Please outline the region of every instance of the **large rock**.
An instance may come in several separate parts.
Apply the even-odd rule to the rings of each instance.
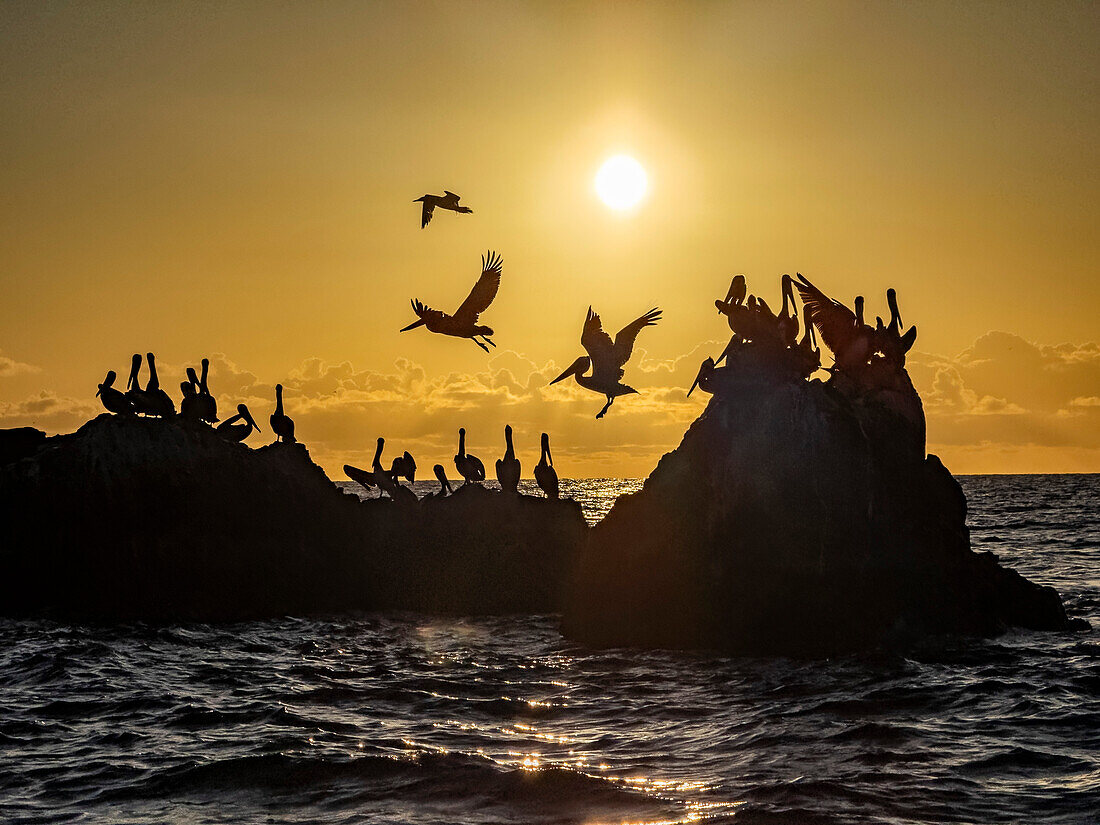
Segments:
[[[923,410],[904,369],[859,385],[839,375],[828,383],[803,381],[762,365],[747,346],[708,381],[714,397],[674,451],[664,456],[639,493],[620,498],[592,534],[580,561],[564,623],[566,634],[593,644],[717,648],[733,652],[823,654],[948,632],[991,634],[1008,625],[1055,629],[1068,626],[1061,601],[1053,589],[1035,585],[999,565],[991,554],[976,554],[970,550],[965,495],[936,456],[925,456]]]
[[[587,529],[577,505],[469,488],[451,500],[424,502],[361,501],[340,491],[311,460],[303,444],[274,444],[256,449],[224,440],[206,425],[103,414],[72,434],[47,439],[12,437],[20,446],[0,469],[0,613],[42,612],[109,618],[217,619],[351,609],[407,608],[467,613],[559,611],[572,554]]]

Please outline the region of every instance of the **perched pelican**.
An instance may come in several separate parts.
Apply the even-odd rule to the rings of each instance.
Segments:
[[[820,368],[821,364],[820,351],[817,347],[813,324],[809,305],[803,305],[804,331],[803,338],[794,349],[798,357],[799,369],[803,377],[807,378]]]
[[[160,386],[155,364],[154,354],[150,352],[146,356],[150,373],[145,392],[147,400],[153,411],[152,414],[167,417],[174,416],[176,411],[171,397]]]
[[[372,462],[372,471],[371,476],[374,483],[379,489],[379,498],[383,492],[388,494],[391,498],[395,498],[398,485],[391,474],[384,468],[381,458],[385,442],[384,438],[380,437],[377,440],[376,452]]]
[[[217,425],[216,431],[228,440],[240,442],[249,436],[253,429],[262,432],[251,415],[246,405],[242,403],[237,405],[238,414]],[[242,424],[235,423],[242,419],[246,423]]]
[[[453,493],[450,483],[446,476],[444,467],[440,464],[436,464],[433,468],[434,474],[440,484],[440,490],[434,494],[429,494],[428,497],[441,498]]]
[[[783,304],[781,312],[777,320],[777,327],[780,339],[784,346],[791,347],[796,346],[799,329],[799,323],[794,302],[792,280],[788,274],[783,274],[782,279]]]
[[[557,474],[553,466],[548,433],[541,433],[541,455],[539,463],[534,467],[534,473],[537,484],[541,488],[548,498],[555,499],[559,498],[559,487]]]
[[[503,492],[516,494],[521,473],[521,465],[514,452],[512,436],[513,432],[510,425],[506,425],[505,430],[506,450],[503,458],[497,460],[495,464],[496,470],[496,477]]]
[[[201,361],[201,377],[198,381],[198,390],[199,396],[202,400],[203,410],[203,414],[201,418],[208,423],[213,424],[218,422],[216,399],[212,395],[209,390],[208,385],[209,359],[203,358]],[[193,377],[194,369],[189,369],[189,377]]]
[[[107,373],[103,382],[99,384],[96,396],[100,397],[104,408],[113,413],[120,414],[131,414],[135,412],[133,403],[127,394],[113,388],[113,384],[117,377],[116,373],[112,370]]]
[[[131,368],[127,383],[126,396],[130,401],[136,413],[145,415],[156,414],[156,407],[149,399],[145,390],[140,387],[138,377],[143,357],[136,352],[132,357]]]
[[[466,432],[464,428],[460,428],[458,452],[454,457],[454,462],[457,470],[464,479],[464,484],[472,482],[479,483],[485,480],[486,476],[484,466],[481,460],[472,454],[467,454],[465,450],[465,438]]]
[[[190,421],[197,421],[201,420],[202,410],[202,401],[200,397],[197,393],[196,386],[192,381],[182,381],[180,385],[182,396],[180,408],[180,413],[181,417]],[[193,374],[193,369],[188,368],[189,375]]]
[[[603,329],[600,317],[589,307],[581,337],[581,344],[588,354],[579,358],[565,371],[549,384],[554,384],[572,375],[581,387],[605,394],[607,402],[595,418],[602,418],[616,397],[638,392],[633,388],[621,383],[624,372],[623,368],[630,358],[634,343],[642,328],[658,323],[662,310],[654,308],[619,331],[614,342]],[[584,375],[591,365],[592,375]]]
[[[489,337],[495,333],[489,326],[477,325],[478,316],[488,308],[496,296],[500,284],[502,260],[495,252],[489,252],[487,257],[482,255],[482,273],[467,298],[453,315],[429,308],[416,299],[411,300],[412,307],[419,320],[401,329],[402,333],[423,325],[431,332],[470,339],[488,353],[488,347],[476,338],[479,336],[492,346],[497,346]]]
[[[276,436],[277,442],[281,437],[281,441],[294,443],[296,440],[294,434],[294,423],[292,419],[284,413],[282,396],[283,388],[282,384],[276,384],[276,409],[269,419],[271,427]]]
[[[747,292],[747,285],[745,276],[742,274],[738,274],[733,277],[724,302],[726,304],[737,306],[741,305],[745,300]]]
[[[775,343],[779,341],[777,319],[770,312],[770,308],[766,313],[761,311],[760,303],[755,296],[749,296],[747,301],[739,302],[736,295],[732,301],[728,296],[726,300],[715,300],[715,306],[720,313],[726,316],[729,327],[734,334],[732,340],[718,360],[719,364],[733,345],[746,341],[761,343]]]
[[[798,279],[795,285],[805,305],[809,310],[809,317],[820,333],[822,342],[833,352],[835,367],[845,372],[857,372],[863,368],[872,354],[875,343],[875,330],[863,322],[863,296],[856,298],[855,313],[837,301],[828,297],[801,274],[796,274]]]
[[[906,354],[912,347],[916,340],[917,330],[916,326],[911,326],[905,333],[901,335],[901,317],[897,302],[896,291],[891,287],[887,291],[887,300],[892,315],[888,326],[883,327],[880,318],[876,332],[876,347],[888,363],[900,369],[904,367]]]
[[[446,209],[459,213],[472,213],[472,209],[459,205],[460,196],[445,189],[445,196],[427,194],[414,200],[414,202],[422,202],[422,229],[431,221],[435,207]]]
[[[397,483],[397,478],[404,477],[411,485],[415,480],[416,465],[412,455],[408,451],[404,451],[402,456],[397,457],[393,459],[389,473],[391,478]]]
[[[714,359],[707,357],[701,364],[698,373],[687,394],[688,398],[697,386],[705,392],[709,392],[708,385],[711,377],[716,368]]]

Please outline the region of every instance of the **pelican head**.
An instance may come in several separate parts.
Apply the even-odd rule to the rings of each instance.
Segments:
[[[186,374],[189,382],[193,385],[198,386],[199,384],[199,380],[195,370],[193,367],[186,367]]]
[[[741,304],[745,297],[747,289],[746,279],[743,274],[736,274],[733,278],[724,303],[737,305]]]
[[[572,365],[556,378],[549,383],[552,385],[559,382],[572,375],[581,375],[587,371],[591,364],[591,359],[585,355],[575,360]]]
[[[110,389],[117,377],[116,373],[111,369],[106,375],[103,383],[99,384],[96,396],[97,398],[106,389]]]
[[[541,433],[541,449],[545,454],[549,464],[553,465],[549,442],[549,435],[546,433]]]
[[[242,403],[237,406],[237,411],[248,424],[259,432],[263,431],[259,428],[250,413],[246,405]]]
[[[855,299],[855,311],[857,323],[862,326],[864,322],[864,300],[863,296],[857,296]]]
[[[196,393],[195,385],[189,381],[184,381],[179,384],[184,397],[194,396]]]
[[[453,491],[445,473],[444,467],[440,464],[436,464],[433,468],[435,476],[441,485],[441,493],[444,489],[448,493],[452,493]]]
[[[715,367],[715,362],[713,358],[708,357],[702,362],[696,377],[686,396],[689,397],[696,387],[712,373]]]

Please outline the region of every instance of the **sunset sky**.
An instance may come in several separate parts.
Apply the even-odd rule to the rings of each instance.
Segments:
[[[0,425],[68,432],[101,410],[93,393],[109,368],[125,376],[132,352],[156,352],[162,383],[177,397],[184,367],[212,357],[212,386],[223,412],[246,401],[264,430],[247,443],[267,443],[275,382],[282,382],[299,437],[334,479],[343,463],[369,464],[376,436],[386,436],[389,456],[408,448],[428,476],[432,462],[450,463],[461,425],[486,465],[503,451],[503,425],[512,423],[526,477],[548,430],[561,476],[646,475],[702,409],[708,396],[684,398],[701,358],[718,354],[730,332],[712,306],[737,272],[775,306],[782,272],[802,272],[835,298],[866,295],[869,315],[886,315],[885,288],[897,288],[904,320],[920,329],[908,366],[926,405],[930,448],[955,472],[1100,472],[1100,5],[1085,3],[531,3],[327,3],[0,4]],[[662,323],[641,333],[625,381],[641,390],[595,421],[604,399],[568,383],[545,385],[580,354],[580,326],[591,303],[612,333],[655,305],[665,310]],[[410,297],[452,312],[468,293],[490,248],[505,259],[499,296],[483,317],[500,348],[487,355],[468,341],[400,329],[413,320]],[[613,212],[596,197],[592,181],[603,160],[619,152],[636,158],[648,173],[649,192],[634,210]],[[415,197],[445,188],[460,193],[474,215],[440,212],[422,231]]]

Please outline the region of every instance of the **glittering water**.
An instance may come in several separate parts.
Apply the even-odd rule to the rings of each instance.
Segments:
[[[874,654],[817,662],[627,651],[589,651],[571,646],[558,635],[553,617],[470,619],[367,615],[269,621],[221,626],[79,626],[45,622],[0,621],[0,822],[26,822],[613,822],[704,821],[741,823],[950,822],[1096,823],[1100,804],[1100,660],[1096,635],[1013,632],[995,640],[944,640],[907,655]],[[976,549],[992,549],[1035,580],[1056,585],[1072,611],[1100,627],[1100,476],[965,477]],[[595,519],[631,481],[562,482]]]

